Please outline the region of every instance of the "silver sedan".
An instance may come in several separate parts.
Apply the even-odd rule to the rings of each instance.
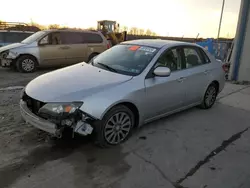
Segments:
[[[203,48],[194,44],[173,41],[159,40],[137,40],[133,41],[128,41],[115,46],[92,59],[88,64],[84,62],[48,73],[38,77],[31,81],[21,93],[20,109],[22,116],[27,122],[40,129],[59,137],[63,136],[65,132],[72,132],[72,134],[88,135],[91,134],[95,139],[96,144],[105,147],[119,144],[127,139],[130,135],[134,127],[140,126],[146,123],[191,107],[196,106],[206,109],[211,108],[215,102],[218,94],[224,87],[224,78],[225,74],[220,61],[218,61]]]

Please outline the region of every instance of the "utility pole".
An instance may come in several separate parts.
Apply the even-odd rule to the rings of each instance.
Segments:
[[[221,27],[222,20],[224,8],[225,2],[225,0],[223,0],[222,5],[221,13],[219,25],[218,32],[217,39],[219,39]]]

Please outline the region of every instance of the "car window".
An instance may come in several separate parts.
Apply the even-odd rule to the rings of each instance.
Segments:
[[[37,32],[31,35],[22,41],[21,43],[29,44],[39,39],[44,35],[45,35],[46,32],[42,31],[38,31],[40,32]]]
[[[0,36],[0,41],[1,39],[6,43],[15,43],[23,41],[24,39],[31,35],[31,33],[14,32],[13,32],[4,32],[6,33],[2,33],[2,37],[1,37]]]
[[[45,45],[50,44],[49,37],[49,35],[47,35],[41,39],[39,43],[40,44],[41,44]]]
[[[203,63],[202,58],[200,54],[199,55],[199,50],[197,48],[191,47],[184,47],[184,51],[186,66],[186,68],[190,68],[204,64]]]
[[[181,70],[182,68],[181,60],[181,56],[180,49],[174,48],[175,49],[168,50],[164,52],[163,53],[159,58],[157,61],[155,65],[155,67],[160,66],[164,66],[168,67],[171,71]]]
[[[3,37],[3,33],[0,32],[0,43],[3,43],[4,41]]]
[[[122,74],[134,76],[139,75],[148,65],[152,59],[158,51],[158,50],[159,49],[150,47],[135,45],[131,45],[119,44],[121,45],[116,45],[100,54],[94,59],[92,63],[94,66]]]
[[[62,44],[81,44],[83,41],[81,34],[82,33],[76,32],[61,32],[60,36],[61,38]]]
[[[199,49],[200,52],[202,56],[204,64],[205,63],[210,63],[211,62],[209,58],[205,52],[203,51],[205,50]]]
[[[62,40],[64,40],[64,39],[61,34],[60,32],[54,32],[49,34],[51,35],[49,36],[50,38],[50,44],[53,45],[58,45],[62,44]]]
[[[82,35],[84,43],[102,43],[103,41],[102,37],[98,34],[94,33],[82,33]]]

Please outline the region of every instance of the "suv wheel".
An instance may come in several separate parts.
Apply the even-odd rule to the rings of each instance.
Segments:
[[[134,119],[134,115],[132,111],[125,106],[121,105],[120,105],[113,108],[108,112],[107,112],[102,120],[96,123],[95,128],[95,142],[98,146],[103,147],[107,147],[111,146],[118,145],[126,140],[127,140],[130,135],[135,122]]]
[[[35,58],[31,56],[27,55],[22,55],[24,56],[20,56],[17,60],[16,63],[16,67],[19,72],[30,73],[35,71],[37,67],[37,62]]]

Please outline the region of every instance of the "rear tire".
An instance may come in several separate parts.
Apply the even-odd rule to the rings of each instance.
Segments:
[[[104,115],[103,119],[95,123],[94,130],[94,134],[95,144],[100,147],[106,148],[112,146],[118,145],[123,142],[127,140],[131,134],[133,128],[135,123],[135,117],[133,113],[130,109],[123,105],[119,105],[114,107],[110,110]]]
[[[22,55],[24,56],[20,56],[17,60],[16,63],[16,67],[19,72],[28,73],[36,72],[35,71],[36,69],[38,64],[36,59],[32,56],[28,55]]]
[[[215,83],[211,83],[208,87],[206,91],[202,102],[200,106],[203,109],[207,109],[211,108],[214,104],[215,103],[218,92],[218,88],[216,84]]]

